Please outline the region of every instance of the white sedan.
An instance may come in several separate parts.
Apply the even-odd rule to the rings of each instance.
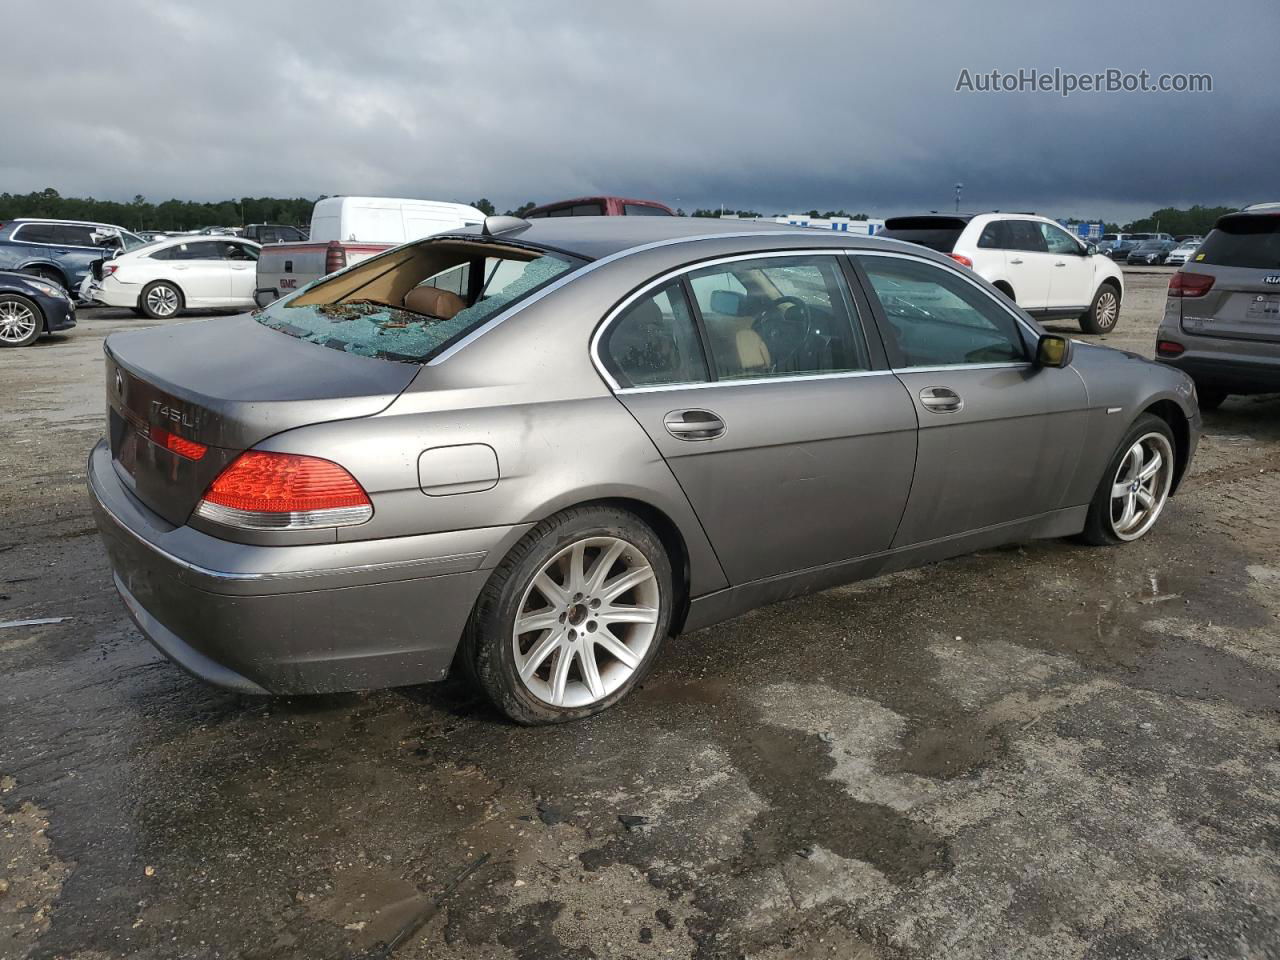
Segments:
[[[260,246],[254,242],[230,237],[174,237],[154,242],[94,265],[80,292],[82,300],[131,309],[153,319],[171,319],[186,309],[207,308],[249,309],[255,306],[253,295]]]

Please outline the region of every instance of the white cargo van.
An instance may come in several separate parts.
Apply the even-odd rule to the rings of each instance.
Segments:
[[[322,276],[351,265],[389,248],[415,239],[484,222],[485,215],[475,207],[451,202],[409,199],[346,196],[326,198],[317,202],[313,210],[309,240],[305,242],[272,244],[264,248],[258,262],[254,302],[262,306],[303,287]]]

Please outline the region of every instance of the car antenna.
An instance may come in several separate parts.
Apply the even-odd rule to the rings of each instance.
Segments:
[[[484,221],[481,235],[488,236],[519,232],[531,226],[530,222],[523,218],[512,216],[487,216]]]

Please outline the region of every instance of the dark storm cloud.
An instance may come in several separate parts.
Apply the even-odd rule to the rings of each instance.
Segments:
[[[6,47],[8,149],[0,160],[0,189],[19,193],[52,185],[65,194],[147,198],[360,193],[494,200],[500,206],[600,191],[659,198],[683,206],[749,206],[769,213],[819,206],[882,213],[951,206],[955,181],[965,182],[964,206],[1128,217],[1161,205],[1280,199],[1273,171],[1280,140],[1280,92],[1255,42],[1278,35],[1280,7],[1272,3],[1114,5],[790,3],[521,4],[312,3],[122,4],[68,9],[86,22],[60,29],[56,58],[43,43]],[[1106,70],[1212,74],[1213,93],[957,94],[959,71],[1055,69],[1089,73]],[[49,27],[43,7],[27,4],[4,13],[9,36],[31,36]]]

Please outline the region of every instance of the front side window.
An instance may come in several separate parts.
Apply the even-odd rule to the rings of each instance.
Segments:
[[[1060,255],[1079,255],[1083,252],[1080,244],[1065,231],[1058,227],[1047,223],[1038,223],[1039,227],[1049,253]]]
[[[836,256],[810,256],[802,257],[766,257],[711,266],[688,274],[708,339],[717,379],[729,379],[820,374],[866,370],[870,366],[865,341]]]
[[[583,264],[572,255],[489,242],[429,239],[391,250],[322,280],[298,294],[273,303],[257,315],[258,321],[269,328],[327,348],[401,362],[423,363],[493,317]],[[485,283],[478,291],[469,278],[478,271],[485,270]]]
[[[257,251],[250,247],[237,243],[227,243],[223,248],[223,259],[235,261],[256,261],[258,257]]]
[[[681,282],[676,280],[632,304],[615,319],[606,330],[600,343],[600,356],[606,367],[622,387],[635,387],[705,382],[708,378],[707,366],[699,336]]]
[[[1026,350],[1012,315],[984,292],[950,270],[919,261],[883,256],[864,256],[858,258],[869,279],[887,320],[887,344],[896,368],[1025,361]]]

